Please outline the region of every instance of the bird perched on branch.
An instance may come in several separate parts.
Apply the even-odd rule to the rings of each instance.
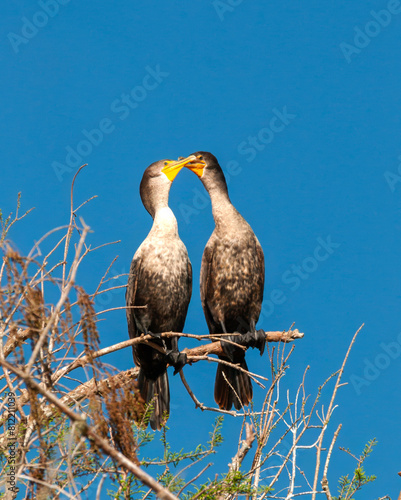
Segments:
[[[148,235],[136,252],[131,264],[126,294],[126,312],[130,339],[138,337],[142,334],[151,334],[154,338],[153,342],[170,354],[179,352],[177,338],[162,340],[158,334],[169,331],[182,332],[192,291],[192,269],[186,248],[179,236],[176,218],[168,205],[169,192],[173,181],[186,162],[194,157],[179,161],[164,160],[155,162],[145,170],[140,186],[140,195],[144,206],[153,218],[153,225]],[[140,367],[138,382],[141,395],[145,402],[153,405],[150,417],[151,428],[160,430],[168,415],[170,398],[167,371],[167,365],[175,363],[163,353],[145,344],[141,343],[133,346],[134,363]]]
[[[260,314],[263,297],[265,267],[263,251],[258,240],[250,226],[231,203],[224,174],[216,158],[209,152],[195,152],[196,159],[186,164],[201,180],[211,199],[215,228],[204,250],[201,267],[200,288],[202,305],[210,334],[225,333],[234,333],[238,334],[220,338],[225,355],[221,359],[237,364],[246,371],[245,350],[223,341],[225,339],[243,344],[257,346],[263,352],[265,337],[263,331],[256,332],[256,324]],[[248,405],[252,399],[252,384],[248,374],[223,364],[218,364],[214,393],[215,399],[221,409],[230,410],[233,404],[236,409],[241,409],[242,405]]]

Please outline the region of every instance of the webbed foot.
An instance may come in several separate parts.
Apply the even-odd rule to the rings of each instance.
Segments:
[[[244,345],[243,339],[244,335],[237,332],[235,332],[231,335],[226,335],[220,339],[221,345],[224,353],[231,363],[236,363],[235,358],[238,357],[237,353],[240,348],[234,344]]]
[[[148,330],[146,333],[147,334],[151,336],[153,338],[157,339],[161,339],[162,337],[161,338],[161,333],[154,333]]]
[[[265,347],[266,339],[266,335],[264,331],[265,330],[260,329],[260,330],[252,332],[248,332],[244,335],[245,345],[248,347],[256,348],[259,349],[261,355],[263,354]]]
[[[174,375],[176,375],[185,365],[188,362],[186,353],[180,352],[177,350],[170,350],[166,351],[166,358],[169,364],[173,366],[175,370],[174,371]]]

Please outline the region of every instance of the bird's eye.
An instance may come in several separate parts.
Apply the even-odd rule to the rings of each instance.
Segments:
[[[198,159],[203,160],[203,156],[199,156]]]
[[[164,166],[167,166],[168,164],[168,163],[166,160],[164,163]]]

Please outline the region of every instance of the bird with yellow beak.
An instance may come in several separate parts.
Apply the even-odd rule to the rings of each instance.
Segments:
[[[153,218],[153,225],[148,235],[135,253],[131,263],[126,294],[126,314],[130,338],[136,338],[144,334],[150,334],[154,336],[153,342],[165,350],[165,354],[145,344],[137,344],[133,346],[133,356],[135,364],[139,367],[138,383],[141,396],[151,409],[149,422],[152,429],[160,430],[167,420],[170,410],[170,396],[167,369],[167,364],[174,364],[177,368],[183,361],[178,352],[178,338],[161,339],[159,334],[163,332],[182,332],[192,292],[192,269],[186,248],[179,236],[176,218],[168,205],[169,193],[172,183],[181,169],[189,162],[196,159],[191,156],[178,161],[166,160],[158,161],[149,166],[144,172],[140,186],[140,195],[144,206]]]
[[[224,174],[215,156],[208,152],[199,151],[193,154],[194,160],[186,162],[185,166],[195,173],[200,179],[210,196],[215,224],[215,228],[204,250],[201,267],[200,288],[202,305],[210,334],[227,333],[232,335],[221,339],[224,355],[220,358],[238,365],[247,371],[244,349],[223,341],[225,338],[243,345],[257,347],[263,352],[265,341],[264,331],[256,331],[256,324],[260,315],[263,298],[265,268],[263,251],[259,242],[252,229],[231,203]],[[252,401],[252,385],[248,374],[226,365],[218,364],[214,393],[215,399],[221,409],[231,410],[232,404],[238,410]]]

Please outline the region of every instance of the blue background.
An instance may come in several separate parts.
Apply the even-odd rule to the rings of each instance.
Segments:
[[[382,15],[384,27],[374,23],[373,11],[400,8],[396,1],[336,2],[267,2],[256,1],[129,2],[99,0],[96,4],[64,0],[46,21],[43,4],[34,1],[12,0],[3,5],[0,23],[1,163],[0,206],[5,214],[14,210],[18,191],[22,192],[22,209],[37,208],[11,231],[10,237],[22,252],[28,252],[35,240],[54,227],[68,223],[70,185],[77,165],[89,163],[76,182],[76,204],[98,194],[80,213],[94,231],[90,236],[91,245],[117,240],[122,243],[93,253],[77,277],[91,292],[116,254],[120,255],[113,268],[115,274],[127,273],[132,255],[149,230],[152,221],[141,205],[138,190],[143,170],[155,160],[187,155],[196,150],[213,151],[225,171],[230,170],[229,189],[233,203],[253,227],[264,249],[266,260],[266,300],[259,326],[267,330],[287,329],[294,321],[306,338],[297,342],[283,386],[293,397],[307,365],[311,365],[306,386],[310,394],[339,366],[354,332],[365,323],[350,357],[343,379],[350,384],[339,391],[337,408],[326,438],[327,447],[338,422],[344,423],[337,444],[359,454],[367,441],[375,436],[380,441],[365,469],[379,477],[361,497],[397,496],[400,489],[399,433],[401,344],[400,327],[401,169],[400,162],[401,14]],[[170,199],[194,268],[194,291],[186,325],[186,332],[206,333],[198,292],[201,254],[213,227],[210,206],[197,177],[183,169],[172,187]],[[195,410],[178,377],[171,378],[172,414],[169,422],[173,447],[180,448],[179,431],[186,433],[188,447],[206,438],[215,415]],[[185,372],[200,401],[213,405],[214,364],[199,363]],[[124,311],[110,312],[99,328],[103,347],[128,338]],[[215,461],[221,472],[235,452],[240,420],[227,417],[224,429],[226,441]],[[87,132],[99,127],[101,121],[108,131],[92,148],[68,166],[66,147],[76,151]],[[329,476],[333,495],[338,476],[352,472],[353,460],[335,450]],[[337,245],[326,261],[311,261],[319,242],[329,237]],[[292,115],[281,132],[268,132],[275,109]],[[106,359],[123,370],[133,366],[129,348]],[[137,92],[133,108],[121,109],[121,98],[145,82],[155,88]],[[123,306],[124,298],[122,288],[95,305],[99,308]],[[267,359],[248,353],[250,370],[269,375]],[[243,151],[258,133],[270,138],[252,153]],[[282,275],[294,277],[293,265],[302,266],[306,258],[304,277],[288,283]],[[273,289],[282,290],[283,304],[274,305],[269,297]],[[261,403],[264,391],[255,387],[255,404]],[[160,69],[159,81],[145,76]],[[385,352],[392,342],[393,359]],[[34,20],[41,28],[29,25]]]

